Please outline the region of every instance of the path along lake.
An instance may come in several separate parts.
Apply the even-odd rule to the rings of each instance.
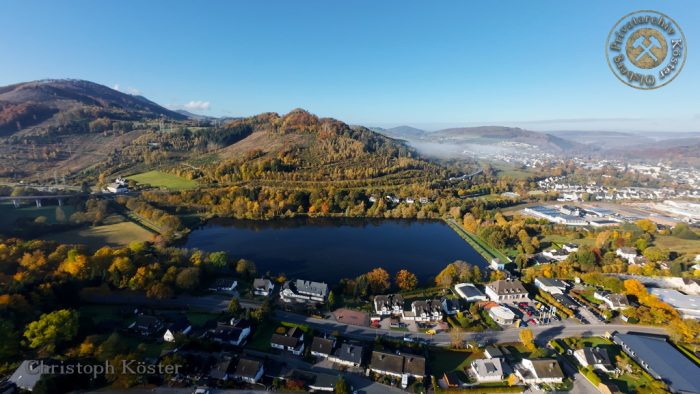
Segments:
[[[384,267],[392,276],[399,270],[404,268],[416,274],[422,283],[437,275],[446,265],[456,260],[462,260],[484,268],[487,264],[484,258],[446,224],[442,221],[428,220],[326,218],[304,218],[264,221],[215,219],[190,233],[184,247],[210,251],[226,251],[231,258],[246,258],[256,263],[258,273],[285,273],[287,277],[336,283],[342,278],[353,278],[376,267]]]

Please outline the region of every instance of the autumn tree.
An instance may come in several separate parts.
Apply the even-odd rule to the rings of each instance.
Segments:
[[[418,281],[416,275],[409,271],[404,269],[398,271],[395,277],[395,282],[398,288],[402,290],[410,290],[414,289],[417,285]]]
[[[382,268],[376,268],[366,274],[366,276],[370,290],[375,294],[379,294],[384,292],[390,288],[390,276],[388,272]]]
[[[241,259],[237,262],[236,267],[236,272],[241,275],[250,277],[256,274],[256,267],[254,263],[252,261],[244,259]]]
[[[199,285],[200,277],[200,273],[199,268],[195,267],[190,267],[184,269],[178,273],[176,279],[176,283],[177,287],[183,290],[190,291],[195,289]]]
[[[28,340],[28,343],[31,348],[36,348],[47,353],[53,353],[56,347],[60,344],[71,340],[77,335],[78,329],[78,312],[66,309],[63,309],[46,314],[42,314],[39,319],[28,324],[24,333],[24,337]]]
[[[234,297],[230,300],[230,301],[227,308],[228,312],[234,315],[236,315],[240,312],[241,308],[240,302],[239,302],[238,298]]]
[[[527,328],[524,328],[520,330],[519,335],[520,340],[525,347],[530,351],[532,352],[536,350],[536,346],[534,342],[534,335],[531,329]]]

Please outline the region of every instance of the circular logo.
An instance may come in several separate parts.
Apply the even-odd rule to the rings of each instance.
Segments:
[[[619,20],[611,30],[606,43],[606,57],[611,70],[619,80],[628,85],[640,89],[654,89],[665,85],[672,81],[680,72],[685,62],[687,52],[686,47],[685,37],[681,29],[673,19],[657,11],[644,10],[631,13]]]

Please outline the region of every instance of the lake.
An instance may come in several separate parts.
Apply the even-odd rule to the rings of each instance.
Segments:
[[[231,258],[244,258],[255,262],[258,272],[285,273],[288,278],[298,278],[335,283],[342,278],[353,278],[376,267],[384,267],[392,276],[399,270],[404,268],[416,274],[422,283],[437,275],[446,265],[456,260],[463,260],[483,268],[488,265],[484,258],[446,224],[441,221],[385,219],[310,218],[309,217],[266,221],[215,219],[190,233],[186,241],[185,248],[196,248],[206,251],[226,251]]]

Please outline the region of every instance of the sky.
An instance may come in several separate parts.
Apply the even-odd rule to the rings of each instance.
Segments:
[[[140,94],[164,106],[212,116],[246,116],[264,112],[285,113],[301,107],[322,117],[332,117],[354,124],[388,127],[404,124],[429,129],[466,125],[497,124],[539,130],[700,131],[700,58],[694,48],[700,48],[700,2],[691,0],[667,1],[424,1],[172,1],[60,1],[6,0],[0,2],[0,85],[49,78],[86,79],[130,93]],[[627,13],[644,9],[658,10],[672,17],[681,27],[689,44],[685,67],[673,82],[657,90],[643,91],[622,84],[609,70],[604,51],[607,35],[618,20]]]

